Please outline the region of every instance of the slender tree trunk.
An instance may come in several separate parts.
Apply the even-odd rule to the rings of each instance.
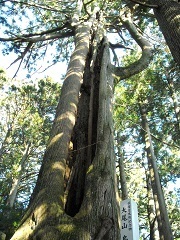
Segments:
[[[166,0],[151,0],[151,2],[158,5],[158,7],[154,9],[154,13],[159,25],[162,32],[169,47],[173,57],[176,62],[180,65],[180,46],[179,42],[180,36],[180,27],[179,29],[180,21],[179,15],[180,9],[180,4],[178,1]]]
[[[28,157],[30,147],[31,143],[28,143],[25,150],[24,151],[21,161],[17,170],[17,175],[18,176],[14,177],[11,189],[8,197],[7,204],[10,208],[12,208],[14,204],[17,194],[18,189],[21,179],[24,168]]]
[[[117,187],[115,171],[115,159],[113,142],[112,115],[113,80],[111,74],[111,68],[108,43],[106,39],[102,28],[103,23],[99,22],[99,18],[96,14],[96,17],[83,24],[81,23],[77,25],[75,34],[76,44],[75,49],[72,55],[64,83],[61,91],[61,95],[51,133],[49,143],[46,150],[36,186],[32,195],[29,207],[25,215],[19,228],[11,239],[15,240],[38,239],[44,240],[69,239],[73,240],[108,239],[119,240],[120,236],[119,227],[119,204],[117,201]]]
[[[119,138],[118,137],[117,135],[117,141],[118,147],[117,145],[118,151],[118,159],[119,173],[120,177],[119,175],[120,180],[121,190],[122,196],[122,200],[128,199],[128,192],[127,185],[126,176],[124,164],[124,155],[121,151],[120,146],[121,146],[121,142]]]
[[[120,173],[120,178],[121,188],[122,196],[122,200],[128,199],[128,193],[127,184],[125,171],[124,162],[123,163],[124,159],[122,153],[119,157],[118,161],[119,165]]]
[[[146,108],[144,104],[140,102],[139,106],[142,120],[142,126],[144,130],[145,147],[147,155],[149,172],[152,186],[154,200],[156,211],[156,215],[158,223],[158,227],[160,235],[160,240],[172,240],[173,238],[172,232],[169,220],[165,203],[164,196],[161,186],[159,175],[153,148],[150,131],[146,115]]]
[[[8,144],[8,140],[10,136],[12,129],[12,127],[9,127],[7,130],[5,137],[1,144],[0,153],[0,163],[2,163],[2,157],[5,149],[5,145]]]
[[[170,91],[173,102],[175,115],[176,117],[177,122],[176,127],[177,133],[179,133],[180,129],[180,107],[178,105],[178,100],[174,85],[173,80],[172,78],[167,77],[168,86]]]
[[[147,208],[149,221],[150,229],[150,240],[159,240],[159,234],[158,229],[156,216],[154,202],[152,191],[151,180],[148,172],[146,169],[146,176],[147,192],[148,200],[148,204]]]

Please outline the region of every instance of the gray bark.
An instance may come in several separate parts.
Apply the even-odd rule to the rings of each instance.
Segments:
[[[159,233],[158,229],[156,216],[154,202],[152,191],[151,181],[150,176],[148,170],[146,170],[146,177],[147,191],[148,203],[147,208],[148,212],[148,216],[150,228],[150,240],[159,240]]]
[[[66,160],[68,157],[68,148],[76,118],[77,108],[80,88],[83,80],[83,73],[87,56],[89,49],[89,40],[91,23],[88,23],[76,25],[76,35],[75,39],[76,43],[75,49],[71,57],[66,76],[63,86],[61,90],[61,95],[57,110],[48,145],[44,157],[43,163],[39,174],[37,183],[32,196],[31,197],[30,205],[25,215],[19,228],[11,239],[21,239],[23,240],[28,239],[31,234],[35,240],[38,235],[43,239],[55,239],[56,232],[57,231],[50,227],[51,223],[49,221],[54,218],[54,225],[56,225],[64,211],[64,177],[66,165]],[[42,228],[46,222],[46,229]]]
[[[17,170],[17,176],[13,178],[13,182],[11,188],[8,198],[7,203],[7,204],[11,209],[14,206],[15,200],[16,199],[19,186],[21,179],[24,169],[28,156],[29,152],[29,149],[31,144],[29,143],[28,143],[25,150],[24,151],[21,161]]]
[[[142,53],[140,59],[139,59],[134,62],[130,64],[126,67],[114,67],[114,75],[115,75],[117,79],[116,82],[130,77],[142,71],[147,68],[152,59],[153,53],[152,45],[150,43],[138,30],[133,22],[131,12],[131,11],[128,7],[127,12],[125,7],[125,12],[121,13],[121,20],[123,24],[127,29],[133,38],[140,47],[142,51]]]
[[[39,239],[43,240],[70,239],[74,240],[107,239],[119,240],[120,235],[119,230],[119,213],[117,197],[118,196],[115,172],[115,159],[113,141],[112,101],[113,91],[113,79],[111,75],[111,68],[109,54],[109,47],[102,28],[103,24],[100,24],[93,18],[93,28],[91,22],[76,24],[76,46],[71,58],[67,73],[61,92],[61,96],[51,134],[38,179],[34,192],[31,198],[30,205],[25,215],[19,228],[12,238],[14,240]],[[88,103],[84,111],[91,112],[88,117],[78,110],[81,106],[80,102],[84,95],[88,95],[89,93],[92,98],[92,104]],[[76,132],[76,129],[80,129],[79,119],[84,116],[86,117],[88,124],[88,129],[81,130]],[[88,88],[82,83],[88,78],[92,85]],[[82,171],[85,176],[83,181],[79,181],[82,176]],[[72,212],[73,206],[73,202],[76,206],[76,211]],[[79,187],[76,188],[72,187],[74,183]],[[86,154],[85,148],[91,153]],[[68,175],[67,167],[71,171]],[[67,181],[65,181],[65,176],[67,172]],[[92,38],[90,30],[94,33]],[[69,162],[74,161],[73,166]],[[87,134],[85,138],[82,133]],[[78,190],[82,187],[82,192]],[[68,188],[66,192],[64,187]]]
[[[127,185],[126,176],[124,162],[124,155],[120,148],[121,146],[121,142],[119,138],[118,137],[117,135],[117,141],[118,147],[117,145],[118,151],[118,160],[119,172],[119,176],[121,188],[122,200],[128,199],[128,192]]]
[[[112,239],[117,240],[120,238],[119,227],[119,203],[117,202],[118,196],[117,186],[116,179],[115,162],[115,158],[113,140],[113,132],[112,109],[113,85],[113,80],[111,74],[110,64],[109,49],[107,42],[104,42],[105,45],[102,62],[100,75],[99,98],[98,124],[97,129],[97,144],[96,153],[92,163],[88,170],[86,186],[87,186],[85,193],[86,197],[83,203],[83,207],[87,210],[85,212],[90,212],[87,219],[89,223],[88,229],[91,234],[91,238],[86,238],[86,236],[81,237],[78,239],[90,239],[96,237],[95,239]],[[95,229],[94,221],[97,224]],[[106,228],[106,231],[103,229]]]
[[[180,64],[180,46],[179,42],[180,36],[180,19],[179,15],[180,9],[180,4],[178,1],[166,0],[151,0],[151,2],[158,5],[158,7],[154,9],[154,13],[160,27],[160,28],[169,47],[173,57],[175,61],[179,66]]]
[[[176,126],[177,133],[179,133],[180,131],[180,107],[178,102],[178,98],[176,93],[174,85],[173,80],[172,78],[167,76],[167,79],[168,85],[171,95],[173,102],[175,115],[176,117],[177,123],[175,124]]]

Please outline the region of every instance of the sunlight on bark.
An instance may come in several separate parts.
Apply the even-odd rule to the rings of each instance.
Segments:
[[[57,169],[61,171],[64,170],[64,164],[61,162],[56,162],[52,165],[52,169]]]
[[[51,140],[48,146],[49,147],[50,147],[57,142],[58,142],[58,141],[63,135],[63,133],[58,133],[60,134],[55,135]]]

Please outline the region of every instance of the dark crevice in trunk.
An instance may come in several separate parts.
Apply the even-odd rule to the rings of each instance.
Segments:
[[[89,55],[86,63],[83,83],[81,89],[79,102],[77,114],[77,118],[72,137],[72,151],[70,163],[72,166],[70,175],[68,179],[69,188],[67,194],[68,194],[66,203],[65,210],[68,215],[73,216],[78,212],[81,205],[83,199],[84,189],[85,175],[87,155],[88,135],[88,119],[89,111],[90,89],[90,73],[89,69],[90,64],[91,56]]]
[[[72,137],[72,149],[67,164],[69,165],[66,172],[67,172],[65,181],[66,183],[67,198],[65,208],[67,214],[73,217],[78,213],[81,206],[83,200],[85,183],[87,169],[92,162],[94,158],[96,150],[97,132],[98,111],[99,105],[99,84],[100,74],[102,55],[103,48],[102,47],[102,43],[100,43],[97,54],[97,55],[92,73],[90,66],[92,58],[91,50],[88,56],[86,63],[83,79],[83,83],[81,87],[79,103],[78,105],[77,118]]]
[[[91,150],[91,159],[90,163],[92,163],[93,160],[96,152],[97,133],[97,131],[98,116],[99,102],[99,90],[100,76],[101,64],[103,52],[103,45],[101,41],[101,44],[97,52],[97,56],[94,68],[94,75],[93,84],[94,89],[93,106],[92,126],[92,130],[91,128],[92,134],[92,140],[91,145],[92,143]]]

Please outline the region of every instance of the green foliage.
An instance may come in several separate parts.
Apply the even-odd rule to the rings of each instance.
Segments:
[[[0,140],[0,160],[1,164],[0,173],[0,190],[1,188],[0,197],[0,230],[4,231],[10,235],[12,234],[22,216],[26,207],[27,207],[30,195],[34,187],[38,171],[41,164],[43,153],[48,139],[49,133],[54,116],[56,107],[60,92],[60,88],[59,84],[53,82],[53,80],[49,78],[39,80],[35,83],[30,83],[15,81],[13,83],[4,76],[5,79],[2,84],[0,108],[1,114],[0,113],[1,118],[0,131],[1,135]],[[20,178],[20,182],[14,207],[10,208],[7,204],[8,199],[12,185],[15,179]],[[27,145],[31,146],[30,147],[25,163],[22,163]]]
[[[138,202],[140,218],[140,227],[147,237],[149,229],[147,211],[147,197],[145,173],[146,167],[146,160],[144,152],[144,142],[138,103],[142,102],[146,104],[149,122],[162,185],[166,192],[166,201],[169,211],[174,233],[178,236],[178,210],[177,194],[168,191],[168,183],[176,181],[179,176],[179,161],[178,157],[179,131],[178,118],[174,110],[173,97],[174,92],[178,94],[178,81],[179,71],[172,60],[167,47],[163,42],[161,34],[150,8],[146,8],[134,3],[125,1],[91,1],[85,0],[79,21],[87,21],[92,10],[97,6],[103,11],[108,34],[117,33],[117,41],[127,47],[131,46],[132,50],[125,49],[123,53],[126,56],[122,59],[113,58],[122,66],[127,66],[140,56],[139,52],[128,32],[124,28],[123,24],[120,19],[121,13],[128,5],[133,12],[132,17],[140,33],[144,32],[154,46],[154,59],[148,69],[141,73],[121,82],[116,86],[115,93],[114,116],[115,138],[119,140],[115,147],[116,151],[120,147],[123,153],[129,192],[129,196]],[[0,79],[1,95],[0,104],[1,108],[0,139],[0,159],[1,163],[0,174],[0,192],[0,230],[7,230],[10,234],[17,225],[28,203],[29,198],[35,183],[52,122],[55,113],[55,109],[60,92],[60,86],[48,78],[34,82],[21,82],[13,80],[13,83],[5,77],[4,71],[0,70]],[[71,24],[72,17],[75,12],[79,2],[74,0],[66,1],[3,1],[0,5],[0,22],[4,37],[12,38],[12,42],[4,41],[3,53],[8,54],[12,52],[16,53],[31,72],[36,70],[36,62],[43,59],[50,66],[60,61],[68,60],[74,45],[74,28]],[[6,205],[11,188],[14,179],[18,178],[21,173],[21,179],[14,208],[10,210]],[[30,150],[22,172],[18,170],[21,165],[23,153],[30,143]],[[46,59],[45,56],[50,48],[50,53]],[[171,81],[174,87],[170,88]]]
[[[20,203],[19,204],[17,203],[14,209],[11,209],[5,205],[2,206],[0,210],[0,228],[5,234],[6,232],[6,238],[9,239],[11,237],[15,230],[18,226],[21,219],[23,215],[25,210],[24,206]],[[1,203],[1,199],[0,201]]]
[[[17,2],[19,1],[12,2],[8,1],[6,2],[0,3],[0,24],[2,24],[2,30],[3,32],[1,37],[12,37],[17,36],[17,38],[24,34],[29,38],[32,37],[36,38],[40,37],[44,35],[43,33],[52,34],[59,34],[59,32],[63,27],[66,22],[68,15],[72,15],[75,9],[76,4],[72,0],[72,3],[65,3],[61,1],[61,4],[57,3],[57,1],[41,1],[40,3],[24,1]],[[57,63],[68,60],[71,53],[73,44],[72,42],[72,38],[68,38],[64,39],[55,37],[55,41],[52,37],[50,40],[46,41],[41,40],[34,43],[28,45],[28,41],[22,41],[22,39],[19,41],[3,42],[4,45],[3,54],[16,53],[20,60],[23,54],[22,63],[24,63],[29,71],[29,73],[35,71],[37,67],[36,63],[40,60],[44,60],[45,64],[44,70]],[[47,54],[50,56],[45,61],[45,56]],[[67,28],[67,32],[71,32],[73,30]],[[26,52],[27,48],[31,51]],[[21,60],[18,64],[21,65]]]
[[[149,68],[141,73],[121,82],[116,86],[115,93],[114,115],[115,135],[121,141],[118,141],[117,148],[121,148],[124,154],[124,159],[127,182],[129,193],[129,197],[131,197],[138,202],[138,206],[140,222],[140,228],[143,236],[144,231],[148,232],[149,225],[147,211],[147,195],[145,174],[146,164],[147,161],[144,152],[144,147],[143,130],[141,126],[141,117],[139,111],[139,102],[145,103],[148,111],[148,120],[151,132],[161,180],[161,183],[165,192],[165,197],[170,219],[175,237],[178,236],[177,218],[175,213],[178,207],[177,198],[178,200],[177,190],[171,190],[171,195],[169,192],[169,184],[173,182],[175,183],[179,177],[179,157],[178,138],[176,137],[179,133],[176,127],[177,121],[171,92],[168,86],[168,81],[173,81],[174,85],[174,90],[178,96],[178,89],[177,78],[175,77],[178,73],[177,67],[173,67],[172,62],[163,61],[164,57],[159,57],[154,59]],[[138,55],[137,52],[124,58],[124,66],[132,62],[133,62],[134,55]],[[167,74],[168,69],[174,69],[173,75]],[[169,55],[165,55],[166,59],[170,58]]]

